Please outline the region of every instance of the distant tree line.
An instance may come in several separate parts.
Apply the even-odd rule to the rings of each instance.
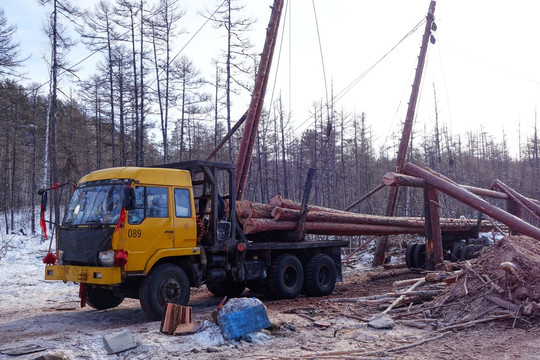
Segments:
[[[185,35],[181,26],[183,13],[177,0],[161,0],[151,6],[147,0],[101,1],[90,11],[84,13],[57,0],[40,0],[52,13],[48,34],[52,47],[50,84],[23,85],[17,69],[24,60],[11,39],[14,30],[0,10],[0,182],[0,212],[6,232],[23,227],[35,232],[39,200],[37,189],[58,183],[75,182],[87,172],[113,166],[143,166],[183,160],[205,159],[232,126],[231,109],[237,96],[250,93],[258,59],[245,37],[253,21],[240,17],[240,6],[234,1],[219,1],[216,9],[203,13],[225,36],[224,50],[220,58],[214,59],[215,73],[210,76],[202,74],[186,55],[175,57],[170,43]],[[344,208],[380,184],[384,173],[392,171],[400,135],[395,133],[383,146],[376,146],[368,114],[344,112],[330,99],[330,104],[314,104],[309,128],[300,133],[294,131],[295,120],[279,96],[262,116],[246,191],[244,198],[265,203],[276,193],[296,201],[301,199],[307,172],[311,166],[316,169],[310,203],[340,209]],[[439,124],[436,101],[434,111],[436,121],[433,128],[416,129],[411,142],[408,161],[431,168],[459,183],[488,188],[496,177],[526,196],[540,198],[538,179],[540,167],[537,124],[520,139],[518,159],[510,157],[504,133],[500,142],[486,131],[451,134],[447,127]],[[71,43],[60,24],[70,17],[88,48],[103,55],[94,74],[71,89],[62,85],[67,76],[75,73],[75,66],[67,61]],[[423,191],[407,189],[400,193],[398,214],[412,216],[423,215]],[[356,212],[382,214],[387,196],[384,188],[354,208]],[[476,217],[475,210],[442,196],[442,217]],[[59,190],[49,209],[51,218],[60,221],[60,210],[69,200],[71,186]],[[239,143],[240,131],[212,160],[229,162],[234,159]]]

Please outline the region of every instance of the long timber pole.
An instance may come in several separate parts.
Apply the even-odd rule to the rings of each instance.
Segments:
[[[278,31],[283,4],[283,0],[275,0],[272,9],[272,13],[268,27],[264,46],[256,77],[255,84],[250,105],[248,111],[243,135],[238,154],[236,165],[236,200],[242,200],[244,192],[251,161],[252,153],[257,133],[260,118],[262,111],[267,84],[270,73],[271,63]]]
[[[404,126],[396,160],[395,173],[401,173],[404,165],[411,134],[421,81],[424,68],[427,49],[431,34],[431,29],[434,19],[434,14],[436,2],[431,0],[426,18],[426,23],[419,57],[409,102]],[[374,266],[381,265],[384,261],[385,256],[388,246],[389,239],[387,235],[378,239],[376,250],[372,264]],[[396,212],[399,192],[399,187],[395,186],[390,188],[388,196],[384,216],[394,216]]]

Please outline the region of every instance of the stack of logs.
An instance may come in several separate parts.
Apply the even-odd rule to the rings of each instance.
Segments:
[[[420,234],[425,234],[425,219],[421,217],[391,217],[355,213],[322,207],[309,205],[304,228],[305,232],[310,234],[347,236],[364,235]],[[244,234],[251,234],[268,231],[291,231],[297,229],[300,212],[301,204],[288,200],[276,195],[266,204],[255,203],[245,200],[236,202],[236,212],[238,220],[243,226]],[[474,229],[477,224],[477,220],[461,219],[440,219],[441,231],[446,232],[469,231]],[[480,231],[485,231],[491,229],[491,225],[484,220],[481,225]]]

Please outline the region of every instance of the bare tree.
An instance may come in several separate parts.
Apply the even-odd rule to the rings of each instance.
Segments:
[[[287,121],[285,123],[285,115],[284,110],[282,105],[281,96],[280,98],[280,109],[279,111],[280,115],[281,145],[281,164],[282,162],[283,179],[284,195],[287,199],[289,195],[289,188],[288,181],[289,179],[287,167],[288,167],[287,161],[286,148],[286,139],[285,141],[286,134],[286,130],[290,122],[290,112],[287,117]]]
[[[40,4],[44,5],[52,3],[53,10],[51,14],[49,26],[47,34],[51,41],[51,81],[50,110],[47,115],[48,122],[50,113],[50,141],[46,153],[50,154],[50,184],[53,185],[58,182],[57,155],[57,111],[58,105],[57,100],[58,80],[59,70],[63,70],[69,72],[74,72],[68,66],[65,60],[65,56],[74,43],[69,37],[65,35],[66,31],[62,24],[58,22],[59,15],[63,16],[66,20],[71,21],[80,15],[79,10],[74,6],[64,1],[54,0],[38,0]],[[54,222],[58,224],[60,217],[60,207],[58,193],[53,193]],[[45,164],[45,168],[48,169],[48,164]],[[49,132],[46,137],[49,138]],[[49,123],[47,127],[49,130]]]
[[[16,30],[16,26],[12,25],[9,25],[5,16],[4,10],[0,8],[0,76],[16,75],[14,71],[27,59],[20,58],[19,49],[19,43],[13,43],[12,38]]]
[[[128,30],[127,32],[130,36],[129,40],[127,40],[131,45],[132,84],[131,88],[133,92],[133,105],[132,107],[134,111],[135,143],[135,164],[138,165],[140,153],[139,147],[141,146],[139,133],[141,130],[141,125],[139,115],[139,95],[140,91],[139,86],[139,75],[137,65],[137,56],[138,54],[136,46],[136,25],[137,18],[139,11],[142,15],[143,1],[138,5],[128,0],[119,0],[116,12],[118,16],[116,20],[117,24],[123,28]],[[143,25],[141,20],[138,24],[142,30]],[[141,33],[141,43],[143,42]],[[141,78],[143,75],[141,70],[141,72]]]
[[[225,0],[225,4],[220,7],[217,12],[212,13],[208,12],[206,16],[213,20],[215,28],[222,28],[226,30],[227,45],[224,53],[226,74],[225,81],[226,103],[226,112],[227,130],[231,131],[231,94],[240,89],[244,89],[249,90],[249,86],[245,82],[247,74],[247,79],[251,79],[251,75],[253,71],[250,67],[250,53],[252,45],[247,37],[247,32],[252,28],[253,20],[242,15],[243,6],[238,4],[239,2],[235,0]],[[232,144],[230,140],[228,141],[229,151],[229,161],[233,162],[232,149]],[[231,81],[236,85],[236,89],[232,87]]]
[[[106,66],[108,71],[109,89],[110,114],[111,132],[111,146],[112,156],[111,160],[112,166],[116,166],[115,125],[115,112],[114,89],[114,69],[113,48],[117,40],[118,36],[114,28],[115,24],[113,19],[114,15],[114,10],[108,2],[101,0],[95,6],[93,12],[85,13],[84,18],[86,26],[77,28],[80,34],[83,42],[87,44],[90,48],[96,51],[104,51],[106,56]]]
[[[119,119],[119,137],[121,157],[121,166],[127,166],[127,145],[126,140],[127,104],[129,97],[129,92],[128,79],[131,78],[130,70],[132,69],[132,65],[130,62],[129,52],[123,46],[117,46],[114,50],[114,63],[116,68],[115,75],[116,101],[119,107],[118,121]]]
[[[211,99],[209,95],[201,91],[205,83],[199,72],[191,60],[185,56],[181,57],[172,64],[172,79],[178,88],[178,98],[177,102],[180,108],[180,113],[179,155],[179,160],[183,160],[184,144],[184,134],[186,123],[186,116],[189,112],[194,115],[206,111],[203,105]]]
[[[156,93],[158,101],[160,118],[160,122],[163,144],[163,163],[168,162],[168,127],[170,102],[174,98],[173,91],[171,84],[171,69],[173,58],[171,54],[171,40],[180,34],[184,31],[178,29],[176,25],[180,19],[184,16],[185,12],[179,8],[179,0],[160,0],[158,7],[154,11],[155,15],[149,22],[151,29],[151,34],[153,47],[155,74],[156,72]]]

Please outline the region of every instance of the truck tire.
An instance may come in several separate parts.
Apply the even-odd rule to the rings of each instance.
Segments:
[[[165,311],[166,304],[171,303],[181,305],[188,305],[190,294],[190,284],[189,279],[183,269],[176,265],[172,264],[161,264],[155,266],[143,280],[139,289],[139,298],[141,306],[148,317],[154,320],[161,320]]]
[[[302,290],[304,279],[304,274],[301,262],[297,257],[291,254],[282,254],[274,259],[268,273],[268,282],[270,294],[277,299],[291,299],[297,297]]]
[[[225,296],[229,297],[238,297],[243,293],[246,288],[246,282],[230,281],[226,281],[214,283],[206,283],[207,288],[214,296],[221,297]]]
[[[327,255],[319,253],[311,256],[306,264],[304,271],[305,275],[304,280],[304,290],[307,296],[325,296],[331,294],[334,288],[336,280],[336,273],[337,273],[334,261]]]
[[[461,260],[461,255],[464,247],[463,245],[459,245],[454,247],[451,253],[451,262],[457,262]]]
[[[258,294],[262,294],[265,297],[269,297],[270,293],[268,287],[268,283],[266,279],[258,279],[256,280],[251,280],[247,282],[247,288],[254,293]]]
[[[424,244],[417,244],[416,249],[415,247],[413,259],[415,266],[415,268],[420,269],[425,269],[426,263],[426,245]]]
[[[88,305],[97,310],[101,310],[118,307],[123,301],[125,297],[114,295],[112,291],[110,290],[99,287],[93,287],[87,284],[86,293],[87,296],[86,301]]]
[[[482,246],[472,245],[468,245],[463,248],[461,255],[461,261],[470,260],[478,257],[482,249]]]
[[[407,267],[410,269],[416,268],[416,265],[414,260],[414,256],[415,250],[418,245],[419,244],[408,244],[406,250],[406,254],[405,258]]]

